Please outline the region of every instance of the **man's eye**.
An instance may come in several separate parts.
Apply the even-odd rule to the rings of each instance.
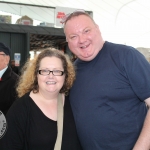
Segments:
[[[88,29],[83,32],[85,33],[89,33],[90,31],[90,29]]]
[[[74,39],[76,38],[76,36],[72,36],[69,38]]]

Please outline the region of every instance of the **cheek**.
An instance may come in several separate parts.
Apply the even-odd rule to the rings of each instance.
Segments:
[[[39,85],[42,81],[44,81],[44,78],[42,78],[39,76],[37,76],[37,81]]]
[[[4,67],[6,67],[8,63],[7,64],[6,59],[0,59],[0,65]]]
[[[69,48],[72,52],[76,54],[77,52],[78,45],[77,42],[70,42],[72,43],[68,43]]]
[[[94,41],[96,39],[97,35],[97,33],[95,32],[93,32],[88,35],[87,36],[87,40]]]
[[[0,62],[1,64],[2,60],[0,57]]]
[[[74,48],[75,44],[74,42],[69,42],[68,45],[70,48]]]

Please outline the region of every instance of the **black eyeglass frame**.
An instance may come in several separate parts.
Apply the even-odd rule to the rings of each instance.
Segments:
[[[54,76],[63,76],[64,72],[64,71],[57,70],[53,70],[53,71],[47,70],[48,71],[49,71],[49,73],[45,75],[41,74],[41,71],[44,71],[42,70],[38,70],[38,73],[41,75],[45,76],[50,75],[51,71]],[[55,71],[58,71],[62,73],[59,75],[55,75],[54,72]]]
[[[66,14],[63,18],[62,16],[60,23],[64,24],[70,15],[71,15],[78,12],[86,13],[84,9],[78,9],[74,11],[74,12]]]

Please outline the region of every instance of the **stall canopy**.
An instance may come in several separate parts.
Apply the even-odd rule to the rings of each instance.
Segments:
[[[100,27],[102,33],[105,39],[110,41],[115,42],[133,45],[133,46],[137,47],[141,46],[142,47],[150,47],[150,41],[149,43],[150,35],[150,0],[73,0],[18,0],[0,0],[0,11],[4,12],[8,12],[13,14],[22,16],[27,15],[31,18],[39,21],[54,24],[55,9],[57,6],[62,7],[74,8],[79,9],[83,9],[93,12],[93,17],[96,22]]]

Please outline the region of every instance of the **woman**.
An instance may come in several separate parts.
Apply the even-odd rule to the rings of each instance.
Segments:
[[[23,68],[22,71],[23,72],[20,78],[17,89],[18,95],[20,97],[13,105],[10,109],[6,117],[7,121],[8,127],[6,134],[2,139],[3,150],[20,150],[24,149],[29,150],[53,150],[56,141],[57,135],[57,98],[59,93],[62,93],[63,97],[64,114],[63,133],[61,150],[80,150],[81,148],[77,135],[73,117],[68,97],[66,96],[68,92],[72,85],[75,78],[75,73],[73,65],[68,57],[58,50],[46,49],[41,52],[40,54],[31,61],[28,61]]]

